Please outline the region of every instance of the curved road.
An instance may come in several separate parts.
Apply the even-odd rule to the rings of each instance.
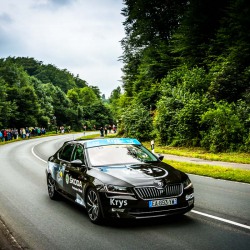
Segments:
[[[74,139],[72,135],[59,136],[27,140],[0,146],[0,216],[8,228],[16,247],[22,249],[100,249],[178,249],[218,249],[222,250],[237,249],[249,249],[250,243],[250,185],[240,183],[217,180],[209,178],[190,175],[195,187],[196,203],[193,211],[179,218],[171,217],[164,219],[136,221],[114,221],[102,226],[94,225],[89,221],[85,212],[82,208],[64,199],[57,201],[50,200],[47,194],[45,171],[47,158],[57,150],[65,140]]]

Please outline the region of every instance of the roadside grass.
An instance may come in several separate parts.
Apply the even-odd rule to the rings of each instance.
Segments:
[[[212,153],[200,148],[193,148],[175,147],[163,146],[156,143],[155,146],[155,151],[156,153],[169,154],[188,157],[198,158],[215,161],[221,161],[228,162],[241,163],[250,164],[250,153],[241,153],[237,152],[223,153]],[[143,145],[147,147],[148,148],[150,148],[150,142],[143,142]]]
[[[78,138],[76,139],[79,140],[94,139],[102,138],[104,138],[97,135],[99,134],[94,134],[90,135],[85,135]]]
[[[236,169],[217,166],[206,165],[194,164],[190,163],[180,162],[169,160],[164,160],[162,161],[186,173],[204,176],[213,177],[211,178],[221,179],[240,182],[249,183],[250,185],[250,170]]]

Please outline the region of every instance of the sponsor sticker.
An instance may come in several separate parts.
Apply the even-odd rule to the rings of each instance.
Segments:
[[[90,141],[86,142],[86,145],[88,148],[93,147],[109,145],[120,144],[134,144],[138,145],[142,144],[136,139],[124,138],[118,138],[112,139],[113,138],[109,139],[103,139]]]
[[[67,173],[65,177],[66,184],[69,184],[69,175]]]
[[[74,185],[78,187],[81,187],[82,189],[82,182],[70,176],[69,180],[70,184]]]
[[[120,208],[124,206],[127,206],[128,204],[127,200],[123,200],[112,198],[110,200],[110,205],[113,206],[118,206]]]

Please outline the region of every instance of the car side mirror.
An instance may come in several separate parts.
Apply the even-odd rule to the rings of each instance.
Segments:
[[[83,160],[77,159],[72,161],[71,160],[71,164],[76,165],[78,167],[86,168],[85,164],[81,161]]]
[[[158,157],[161,162],[164,158],[164,156],[163,155],[159,155]]]
[[[71,161],[71,164],[82,165],[83,165],[83,163],[80,159],[76,159],[76,160]]]

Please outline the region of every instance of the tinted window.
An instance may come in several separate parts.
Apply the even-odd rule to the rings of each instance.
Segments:
[[[147,162],[158,161],[158,159],[148,150],[142,146],[134,145],[107,145],[109,146],[104,146],[89,148],[87,150],[89,158],[91,165],[96,166],[100,166],[116,164],[129,164],[142,163]]]
[[[59,158],[64,160],[66,161],[70,161],[73,149],[74,149],[74,145],[72,144],[68,144],[68,146],[67,144],[59,154]]]
[[[72,161],[75,160],[81,160],[84,164],[84,154],[83,147],[81,145],[77,145],[75,148],[72,159]]]

